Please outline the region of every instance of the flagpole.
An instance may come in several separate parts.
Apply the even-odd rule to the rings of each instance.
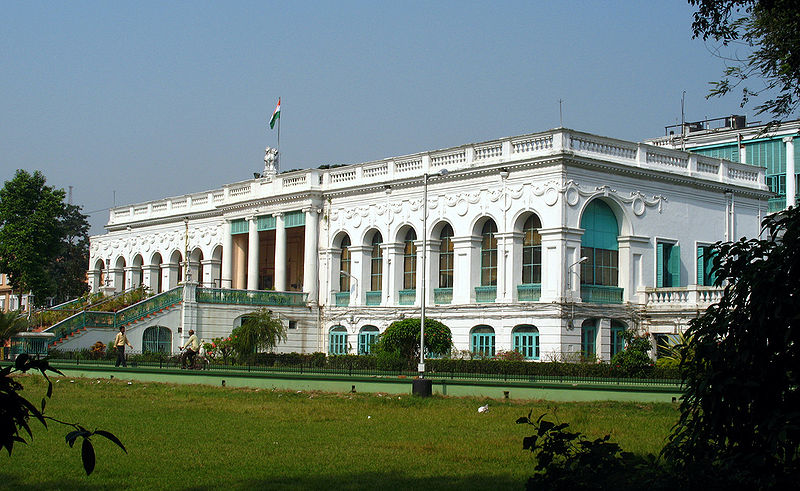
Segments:
[[[278,172],[280,160],[280,136],[281,118],[279,113],[277,125],[278,126],[277,133],[277,149],[275,166],[276,168],[276,175]],[[279,100],[280,102],[280,98],[279,96]]]

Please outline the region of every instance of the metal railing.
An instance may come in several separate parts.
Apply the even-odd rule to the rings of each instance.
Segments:
[[[581,285],[581,298],[583,302],[606,304],[618,304],[623,303],[623,289],[618,287],[593,285]]]
[[[496,301],[497,294],[497,290],[496,286],[475,286],[476,302],[479,303],[492,303]]]
[[[248,305],[279,306],[302,306],[306,304],[307,293],[299,292],[286,292],[254,290],[215,289],[203,288],[198,288],[196,294],[196,302],[201,303]]]
[[[541,294],[541,284],[521,284],[517,285],[518,299],[520,301],[539,301]]]

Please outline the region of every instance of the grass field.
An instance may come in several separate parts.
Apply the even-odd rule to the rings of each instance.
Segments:
[[[16,445],[12,456],[0,455],[0,488],[31,489],[51,488],[134,489],[377,489],[521,489],[534,466],[530,454],[522,450],[522,438],[531,433],[531,427],[514,424],[516,419],[532,410],[534,416],[545,412],[594,438],[608,433],[627,450],[638,453],[658,452],[678,414],[674,405],[609,402],[583,403],[549,403],[545,401],[489,401],[490,411],[479,415],[477,409],[487,399],[434,397],[429,399],[383,394],[335,394],[147,383],[106,380],[59,378],[46,412],[53,417],[113,432],[126,444],[128,454],[102,438],[95,438],[98,466],[89,478],[83,472],[78,444],[71,450],[65,443],[66,427],[51,423],[48,431],[33,421],[34,439],[29,445]],[[23,376],[26,397],[38,402],[46,387],[41,377]]]

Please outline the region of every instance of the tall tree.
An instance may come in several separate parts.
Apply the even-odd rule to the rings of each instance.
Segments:
[[[721,44],[716,53],[730,62],[720,81],[713,82],[709,97],[724,95],[741,86],[742,96],[741,102],[742,108],[757,97],[761,102],[754,106],[757,114],[770,113],[774,123],[790,117],[800,103],[800,11],[796,0],[689,0],[690,4],[697,7],[692,26],[693,38],[711,39]],[[743,57],[732,48],[729,56],[726,49],[743,43],[749,54]]]
[[[86,216],[81,211],[81,207],[71,204],[66,204],[63,213],[58,222],[61,239],[58,252],[54,260],[50,264],[49,271],[55,282],[55,290],[53,295],[57,304],[82,295],[88,291],[88,285],[86,281],[86,269],[89,259],[89,224]]]
[[[17,170],[13,179],[6,181],[5,185],[0,191],[0,270],[9,275],[9,282],[13,289],[20,294],[32,291],[36,302],[40,303],[55,291],[55,283],[53,278],[48,272],[51,262],[58,254],[61,238],[61,227],[58,226],[59,218],[64,215],[64,191],[45,185],[46,178],[39,170],[31,174],[24,170]]]
[[[753,239],[717,245],[719,253],[714,262],[718,284],[725,285],[722,299],[698,318],[691,321],[682,355],[684,394],[680,408],[681,414],[663,454],[682,471],[700,476],[713,474],[751,485],[756,489],[781,489],[794,487],[800,478],[800,304],[800,208],[790,208],[783,212],[769,216],[764,220],[765,239]]]
[[[231,334],[232,342],[242,361],[259,351],[269,351],[275,348],[279,342],[284,342],[287,338],[287,330],[283,323],[277,318],[272,317],[272,312],[264,307],[243,318],[241,326],[234,329]]]

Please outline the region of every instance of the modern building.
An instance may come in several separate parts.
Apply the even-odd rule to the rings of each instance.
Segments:
[[[663,146],[629,142],[561,128],[547,131],[346,166],[275,173],[274,152],[268,149],[263,174],[203,192],[112,208],[106,234],[91,237],[89,275],[92,291],[116,292],[142,285],[161,295],[110,317],[67,321],[54,327],[61,349],[76,349],[111,340],[117,326],[125,324],[135,348],[175,352],[183,344],[190,326],[204,339],[227,335],[253,309],[265,305],[289,325],[289,337],[279,351],[368,353],[371,341],[394,320],[419,315],[424,300],[427,315],[450,326],[456,349],[491,355],[501,350],[518,350],[531,360],[574,358],[579,353],[607,360],[622,347],[621,332],[630,327],[655,338],[676,333],[721,295],[713,285],[706,250],[717,241],[757,236],[771,197],[764,168]]]
[[[711,119],[665,127],[666,136],[647,141],[656,146],[685,150],[707,156],[765,168],[768,187],[774,195],[769,201],[769,212],[781,211],[789,206],[796,206],[800,184],[800,152],[795,152],[795,143],[800,136],[800,120],[787,121],[773,128],[761,123],[748,124],[745,116],[734,115],[728,117]]]

